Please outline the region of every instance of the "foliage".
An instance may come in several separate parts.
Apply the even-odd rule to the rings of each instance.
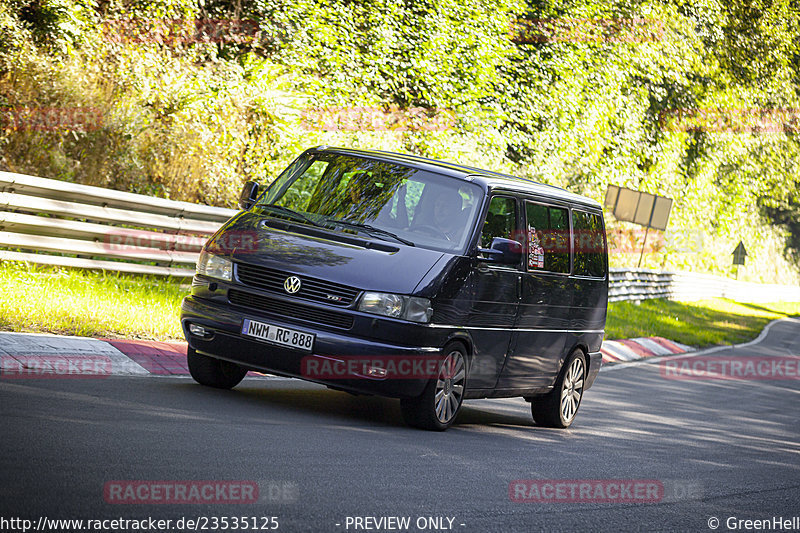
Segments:
[[[800,9],[794,1],[644,0],[481,0],[464,5],[454,0],[257,0],[250,2],[226,0],[0,0],[0,104],[9,116],[22,107],[97,108],[103,117],[100,127],[40,130],[7,118],[0,132],[0,166],[8,170],[231,207],[244,180],[271,181],[303,148],[323,144],[412,152],[506,172],[565,187],[601,200],[609,182],[675,198],[665,247],[644,256],[644,266],[732,274],[730,253],[741,239],[750,252],[742,279],[797,283],[800,257],[800,209],[797,198],[800,157]],[[378,125],[362,116],[392,117],[420,109],[423,118]],[[612,266],[635,266],[639,255],[634,248],[611,256]],[[212,21],[219,31],[208,40],[196,20]],[[678,244],[699,234],[703,244],[689,251]],[[341,120],[341,110],[359,109],[357,120]],[[628,227],[609,218],[611,229]]]

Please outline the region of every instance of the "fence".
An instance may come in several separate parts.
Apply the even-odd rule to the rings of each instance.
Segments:
[[[238,211],[170,200],[0,171],[0,260],[13,260],[74,267],[112,270],[124,272],[191,277],[202,244],[220,225]],[[609,301],[667,298],[682,300],[722,297],[751,302],[782,301],[800,301],[800,287],[746,283],[716,276],[646,270],[612,269],[610,274]]]

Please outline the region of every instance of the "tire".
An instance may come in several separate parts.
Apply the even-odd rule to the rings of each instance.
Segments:
[[[573,423],[582,399],[584,390],[583,385],[586,374],[586,359],[581,349],[576,349],[567,359],[551,392],[544,396],[531,399],[531,409],[533,418],[539,426],[558,428],[567,428]]]
[[[422,429],[436,431],[444,431],[452,424],[461,408],[468,372],[466,350],[459,344],[451,344],[443,349],[444,356],[439,367],[437,379],[431,379],[420,396],[409,399],[401,399],[401,409],[404,420],[410,426]]]
[[[197,353],[193,348],[187,348],[187,357],[188,367],[191,375],[196,382],[202,385],[222,389],[231,389],[240,383],[247,373],[246,369],[242,368],[234,363],[217,359]]]

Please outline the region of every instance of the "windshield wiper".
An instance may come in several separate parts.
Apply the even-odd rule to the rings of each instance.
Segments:
[[[367,224],[335,219],[327,219],[330,223],[363,230],[374,234],[386,236],[394,239],[408,246],[416,247],[412,241],[403,238],[389,231]]]
[[[265,204],[260,206],[261,207],[272,209],[289,215],[296,220],[305,222],[314,226],[320,227],[324,227],[323,225],[313,220],[299,212],[289,208],[280,205],[274,204]]]
[[[373,234],[383,235],[394,239],[406,245],[414,247],[415,245],[413,242],[403,238],[389,231],[366,224],[328,218],[326,221],[329,224],[340,225],[363,230]],[[326,228],[329,227],[311,219],[298,211],[276,204],[265,204],[260,207],[275,210],[288,215],[299,221],[302,221],[317,227]]]

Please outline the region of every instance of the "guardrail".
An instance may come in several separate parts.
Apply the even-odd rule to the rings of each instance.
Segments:
[[[165,199],[19,174],[0,172],[0,260],[12,260],[64,266],[147,274],[192,277],[199,252],[206,239],[238,211]],[[747,283],[715,276],[687,273],[664,272],[642,269],[610,269],[609,301],[667,298],[687,301],[713,297],[725,297],[740,301],[756,302],[777,301],[800,301],[800,287]]]
[[[143,195],[0,171],[0,260],[13,260],[55,265],[148,274],[191,277],[199,252],[206,239],[238,211],[152,197]]]
[[[800,286],[793,286],[744,282],[718,276],[680,272],[665,272],[643,269],[610,269],[609,301],[638,301],[654,298],[665,298],[683,301],[690,301],[716,297],[728,298],[736,301],[755,303],[761,302],[800,301]]]

